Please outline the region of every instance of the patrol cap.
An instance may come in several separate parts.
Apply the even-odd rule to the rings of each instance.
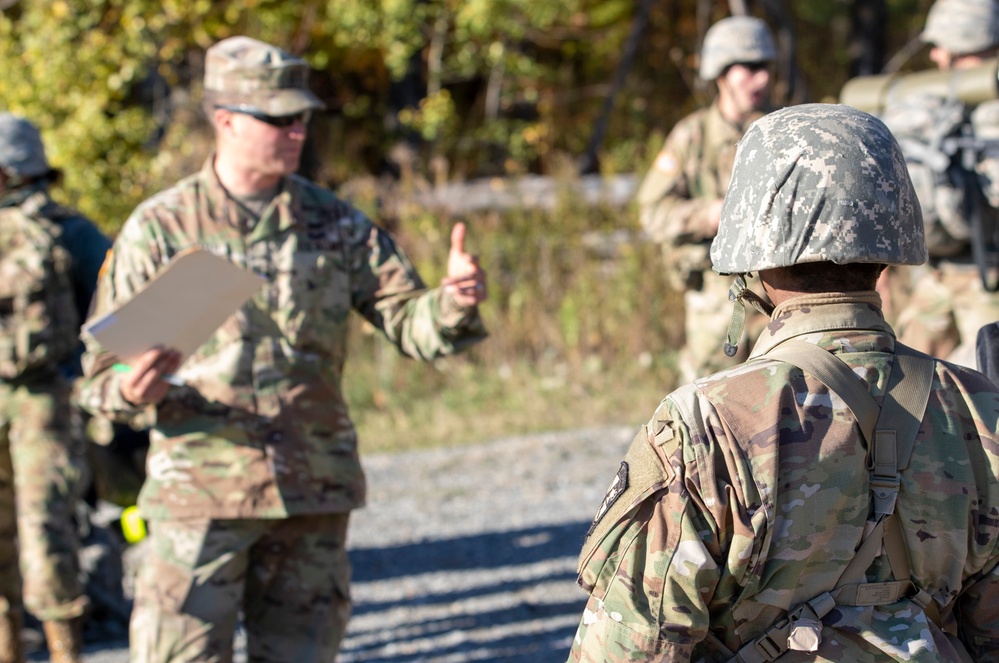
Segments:
[[[738,145],[729,188],[723,204],[719,228],[710,253],[714,270],[722,274],[740,274],[810,262],[863,263],[914,265],[927,261],[921,210],[897,141],[880,119],[846,105],[804,104],[776,111],[754,122]]]
[[[743,63],[773,61],[776,57],[776,49],[771,33],[765,22],[758,18],[747,16],[734,16],[720,20],[709,28],[705,36],[701,51],[699,75],[701,79],[708,81],[716,79],[726,68],[734,64]]]
[[[27,120],[9,113],[0,113],[0,168],[9,176],[16,178],[32,178],[50,174],[53,170],[48,164],[40,134],[36,127]]]
[[[320,109],[326,107],[308,88],[309,65],[306,61],[271,45],[249,37],[238,36],[225,39],[210,47],[206,53],[204,87],[213,104],[237,106],[244,110],[275,116],[293,115],[311,109]]]
[[[951,53],[957,55],[976,53],[999,45],[999,6],[995,0],[937,0],[929,10],[925,27],[920,37],[923,41],[942,48]]]

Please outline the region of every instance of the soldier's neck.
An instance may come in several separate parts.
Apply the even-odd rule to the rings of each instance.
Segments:
[[[223,187],[233,195],[239,197],[251,197],[266,191],[276,189],[279,185],[283,176],[281,174],[265,173],[246,168],[242,165],[227,157],[222,151],[216,154],[213,166],[216,174]]]
[[[760,113],[755,109],[751,109],[744,111],[740,109],[736,101],[726,94],[720,94],[717,101],[718,110],[724,120],[735,127],[743,128],[749,120],[758,117]]]

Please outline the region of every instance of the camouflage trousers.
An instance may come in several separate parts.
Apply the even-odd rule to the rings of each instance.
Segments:
[[[937,267],[928,269],[916,282],[909,302],[899,316],[897,330],[899,339],[904,343],[933,356],[972,368],[976,367],[975,345],[978,331],[983,325],[999,320],[999,293],[989,293],[982,286],[978,268],[973,265],[958,263],[943,263]]]
[[[684,384],[743,362],[748,358],[750,349],[769,320],[755,309],[747,307],[746,325],[737,355],[733,357],[726,356],[723,349],[734,306],[727,295],[735,277],[719,275],[707,269],[703,275],[703,285],[700,290],[687,290],[684,294],[685,318],[685,343],[679,355],[680,384]],[[759,293],[759,287],[752,288]]]
[[[349,513],[300,516],[276,520],[153,520],[149,525],[148,549],[138,573],[130,632],[130,659],[135,663],[158,663],[188,661],[232,662],[233,640],[241,611],[247,636],[247,660],[253,663],[274,662],[301,663],[334,661],[350,614],[349,584],[350,570],[345,544]]]
[[[69,384],[60,377],[40,383],[12,385],[0,382],[0,613],[20,610],[22,605],[42,621],[69,619],[83,614],[88,602],[79,577],[79,535],[75,519],[76,507],[86,479],[85,447],[82,435],[72,427]]]

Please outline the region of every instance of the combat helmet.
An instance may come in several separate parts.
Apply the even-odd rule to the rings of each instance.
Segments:
[[[700,78],[706,81],[714,80],[728,67],[736,63],[766,62],[773,61],[776,57],[776,49],[771,33],[765,22],[758,18],[747,16],[733,16],[721,20],[710,27],[705,36],[701,51],[699,74]]]
[[[718,232],[712,243],[710,254],[714,271],[724,275],[739,275],[729,297],[737,304],[725,352],[734,347],[742,331],[738,319],[747,303],[760,308],[752,292],[745,289],[744,275],[766,269],[816,262],[916,265],[927,259],[921,210],[898,143],[883,122],[869,114],[845,105],[803,104],[771,113],[752,124],[738,145],[729,188],[723,204]]]
[[[53,175],[57,173],[48,163],[40,134],[36,127],[26,119],[7,113],[0,113],[0,167],[16,186],[19,182],[27,179]]]
[[[267,43],[246,36],[238,36],[225,39],[210,47],[206,52],[204,84],[206,99],[216,106],[225,106],[245,112],[276,116],[293,115],[308,110],[325,108],[324,104],[308,88],[309,65],[306,61]]]
[[[920,37],[923,41],[942,48],[955,55],[975,53],[989,49],[999,45],[999,4],[994,0],[937,0],[929,10],[925,27]]]

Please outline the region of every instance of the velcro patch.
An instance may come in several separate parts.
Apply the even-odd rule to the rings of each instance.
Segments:
[[[600,521],[606,514],[620,497],[628,489],[628,479],[629,467],[627,461],[622,461],[618,471],[611,483],[599,507],[587,533],[587,537],[590,536]]]

